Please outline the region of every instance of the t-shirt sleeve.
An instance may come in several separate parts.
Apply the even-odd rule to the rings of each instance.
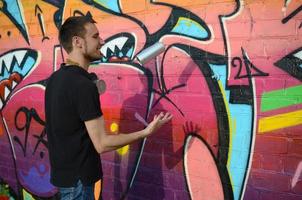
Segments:
[[[93,83],[89,84],[83,84],[77,88],[75,92],[76,94],[75,105],[77,112],[79,116],[82,121],[87,121],[93,119],[94,119],[103,115],[100,104],[99,95],[97,88]]]

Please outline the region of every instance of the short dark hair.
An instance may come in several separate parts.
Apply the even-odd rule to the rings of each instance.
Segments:
[[[84,37],[86,33],[86,30],[84,26],[88,23],[97,23],[89,16],[74,16],[67,18],[63,24],[60,28],[59,33],[59,41],[62,46],[66,51],[68,53],[70,53],[72,50],[72,38],[75,36]]]

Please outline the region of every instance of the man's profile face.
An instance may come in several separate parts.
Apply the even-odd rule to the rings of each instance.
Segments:
[[[84,55],[86,58],[92,62],[93,61],[101,59],[103,56],[101,52],[100,53],[100,49],[104,43],[104,41],[100,38],[98,29],[97,28],[94,23],[88,23],[84,26],[86,30],[86,33],[83,39],[84,39],[84,50],[83,48]]]

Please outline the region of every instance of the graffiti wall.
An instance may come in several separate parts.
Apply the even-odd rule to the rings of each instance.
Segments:
[[[207,199],[219,200],[226,199],[302,199],[302,13],[302,0],[296,0],[157,0],[15,0],[0,0],[0,182],[0,199],[58,199],[57,189],[49,182],[50,170],[45,129],[44,92],[48,77],[59,68],[66,55],[58,43],[58,30],[64,20],[70,16],[90,15],[94,18],[105,44],[100,50],[104,55],[103,59],[92,64],[90,70],[107,83],[106,92],[99,97],[106,122],[106,128],[109,134],[127,133],[144,128],[157,112],[167,111],[175,115],[171,122],[150,137],[102,155],[104,178],[95,185],[95,197],[107,199],[192,199],[196,200]],[[135,55],[159,41],[165,45],[165,51],[145,64],[139,64]]]

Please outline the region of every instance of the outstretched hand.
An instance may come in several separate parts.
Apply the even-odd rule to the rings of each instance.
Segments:
[[[153,133],[157,130],[162,126],[168,122],[169,122],[172,118],[174,116],[169,113],[168,112],[164,114],[162,111],[159,115],[155,115],[153,121],[145,128],[146,134],[146,136],[148,136]]]

